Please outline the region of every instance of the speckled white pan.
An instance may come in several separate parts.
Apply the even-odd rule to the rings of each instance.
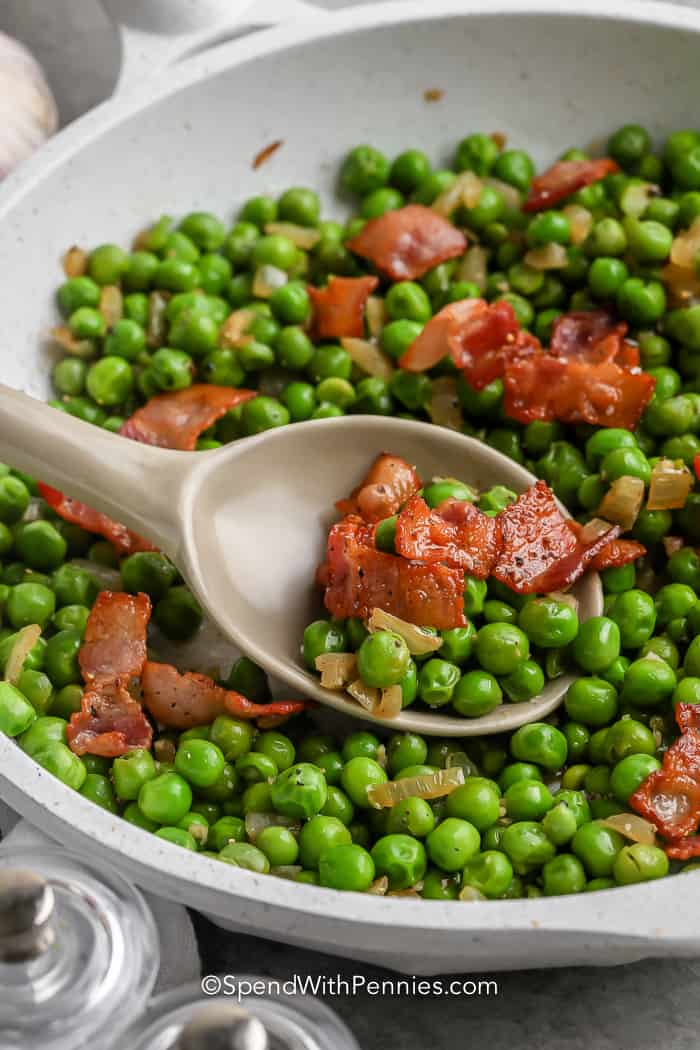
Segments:
[[[392,154],[411,145],[426,149],[436,161],[447,157],[459,138],[473,130],[500,131],[545,163],[568,146],[599,140],[618,124],[639,119],[655,133],[697,124],[697,100],[700,93],[700,15],[678,8],[627,1],[614,11],[609,3],[560,2],[499,0],[466,3],[432,0],[428,3],[377,4],[253,34],[200,55],[96,110],[59,136],[0,188],[0,271],[3,275],[1,380],[44,397],[52,357],[41,339],[52,319],[52,292],[60,277],[57,260],[69,244],[125,240],[161,211],[178,213],[202,206],[230,217],[243,197],[296,184],[320,186],[327,209],[340,207],[333,195],[338,161],[349,146],[368,140]],[[650,955],[694,955],[700,950],[700,882],[693,874],[644,886],[574,897],[463,905],[342,894],[239,871],[179,849],[116,819],[71,791],[40,769],[11,742],[0,737],[0,787],[5,800],[46,832],[115,863],[146,887],[208,913],[225,926],[419,973],[556,965],[624,963]],[[245,3],[203,0],[199,4],[109,0],[112,14],[125,10],[133,26],[124,42],[128,71],[155,67],[225,34],[224,17],[212,31],[197,17],[244,11]],[[250,161],[263,146],[280,137],[285,145],[257,172]],[[158,40],[162,11],[175,7],[175,33]],[[266,3],[254,4],[255,21],[267,21],[273,13]],[[444,91],[440,102],[424,102],[428,87]]]

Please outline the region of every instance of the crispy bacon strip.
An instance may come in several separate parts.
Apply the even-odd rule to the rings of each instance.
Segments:
[[[360,232],[345,243],[348,249],[373,263],[380,272],[395,281],[413,280],[422,276],[430,269],[442,262],[463,254],[467,245],[466,237],[447,220],[428,207],[416,204],[410,204],[402,208],[388,212],[367,222]]]
[[[575,526],[560,513],[550,488],[543,481],[539,481],[499,514],[502,548],[493,572],[494,577],[519,594],[545,593],[566,588],[582,575],[605,546],[619,534],[619,526],[613,526],[590,544],[584,542]]]
[[[140,551],[151,551],[156,549],[150,542],[104,514],[94,510],[85,504],[66,496],[59,491],[43,483],[38,483],[38,489],[40,494],[51,508],[64,520],[105,538],[114,546],[118,553],[125,556]]]
[[[698,837],[686,839],[696,832],[700,818],[700,712],[695,704],[678,704],[676,716],[682,734],[665,752],[661,769],[651,773],[629,799],[629,806],[655,825],[664,838],[672,840],[667,854],[675,859],[685,859],[694,854]]]
[[[147,661],[144,667],[141,682],[143,703],[154,719],[162,725],[184,730],[209,723],[221,714],[229,714],[237,718],[249,720],[260,717],[286,716],[298,713],[315,705],[305,701],[281,701],[257,705],[235,691],[226,689],[207,676],[193,672],[180,673],[171,665]]]
[[[432,626],[443,629],[466,625],[463,608],[464,573],[460,570],[443,565],[424,565],[378,551],[374,547],[371,529],[358,517],[350,516],[331,528],[324,571],[327,582],[324,601],[327,609],[334,616],[368,618],[373,608],[380,608],[419,626]]]
[[[151,749],[153,731],[140,705],[120,681],[103,682],[99,689],[89,689],[83,694],[81,711],[74,713],[67,728],[67,738],[71,750],[78,755],[91,754],[111,758],[119,757],[133,749]]]
[[[368,522],[377,522],[396,513],[404,504],[421,486],[421,481],[414,467],[400,457],[382,452],[375,460],[367,474],[349,498],[337,501],[336,508],[341,514],[358,514]]]
[[[523,210],[527,212],[539,211],[550,207],[582,188],[595,182],[619,170],[618,165],[611,158],[602,158],[597,160],[567,161],[560,161],[551,166],[547,171],[533,178],[527,198],[523,205]]]
[[[641,544],[635,541],[626,539],[616,539],[606,544],[598,554],[590,560],[588,568],[592,571],[599,572],[609,568],[623,566],[638,559],[646,554],[646,548]]]
[[[151,602],[146,594],[133,595],[121,592],[101,591],[93,605],[87,623],[83,642],[79,655],[79,663],[84,680],[89,684],[98,684],[102,681],[122,678],[129,680],[140,676],[147,657],[146,635],[151,613]]]
[[[364,333],[364,311],[367,300],[378,284],[378,278],[371,276],[352,278],[332,276],[325,288],[307,287],[313,308],[313,333],[316,339],[338,339],[350,337],[361,338]]]
[[[195,384],[185,389],[155,396],[125,421],[120,430],[121,434],[136,441],[159,447],[187,451],[194,450],[199,436],[229,410],[256,396],[256,391],[206,384]]]
[[[464,570],[468,574],[480,579],[488,578],[496,562],[500,547],[500,522],[497,518],[488,517],[470,502],[449,499],[432,511],[420,496],[414,494],[397,518],[395,545],[397,553],[406,558],[430,564],[441,563]]]
[[[557,357],[578,359],[596,363],[607,360],[617,360],[625,344],[624,339],[628,327],[625,322],[617,322],[611,311],[604,309],[590,311],[576,311],[560,315],[553,323],[550,344],[550,353]]]
[[[557,420],[573,424],[586,422],[598,426],[634,429],[653,394],[656,380],[647,373],[629,371],[613,361],[603,361],[597,364],[571,359],[558,358],[546,353],[537,354],[509,363],[504,375],[504,411],[510,417],[522,423]]]
[[[665,848],[665,852],[669,859],[680,861],[686,861],[700,856],[700,835],[695,835],[671,841]]]
[[[131,681],[140,676],[147,657],[146,634],[151,611],[150,599],[144,594],[134,595],[118,592],[103,591],[98,596],[91,610],[79,656],[81,671],[87,687],[82,699],[81,711],[72,715],[67,731],[68,744],[75,753],[80,755],[88,753],[110,757],[117,757],[135,748],[149,748],[152,740],[152,729],[140,705],[130,694],[128,688]]]

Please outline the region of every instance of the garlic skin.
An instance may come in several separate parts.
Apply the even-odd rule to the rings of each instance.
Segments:
[[[12,169],[46,141],[57,129],[59,120],[57,106],[40,66],[31,54],[22,44],[0,31],[0,179],[4,178]]]

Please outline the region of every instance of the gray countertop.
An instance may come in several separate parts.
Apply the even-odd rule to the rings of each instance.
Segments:
[[[652,961],[618,968],[521,971],[498,975],[499,997],[404,999],[394,1005],[390,999],[366,994],[329,1000],[350,1026],[364,1050],[443,1050],[481,1044],[492,1050],[536,1047],[540,1050],[696,1050],[700,1045],[700,960]],[[18,37],[30,46],[43,64],[56,95],[64,123],[71,120],[107,96],[115,83],[119,64],[118,38],[95,0],[0,0],[0,29]],[[201,918],[195,917],[205,972],[265,974],[282,979],[291,974],[350,977],[359,971],[370,977],[383,977],[381,971],[332,957],[281,946],[268,941],[223,932]],[[343,0],[325,0],[325,6],[344,6]],[[469,969],[479,970],[477,960]]]

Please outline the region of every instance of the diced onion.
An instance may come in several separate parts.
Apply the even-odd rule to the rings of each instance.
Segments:
[[[383,769],[386,769],[387,763],[387,754],[385,745],[382,744],[376,749],[375,760]]]
[[[64,255],[62,259],[62,267],[67,278],[72,278],[82,276],[87,272],[89,254],[83,249],[77,246],[72,246]]]
[[[152,348],[163,345],[167,329],[166,311],[168,303],[168,297],[161,291],[152,291],[149,296],[149,311],[147,329],[147,345]]]
[[[700,216],[697,216],[689,227],[677,235],[673,240],[670,255],[670,263],[683,269],[695,272],[695,262],[700,250]]]
[[[684,540],[682,536],[666,535],[662,541],[666,557],[669,558],[683,548],[684,544]]]
[[[597,821],[600,825],[614,830],[632,841],[649,845],[653,845],[656,840],[656,831],[655,826],[637,814],[629,813],[617,813]]]
[[[367,685],[359,678],[347,686],[347,693],[354,699],[367,711],[372,712],[376,707],[380,700],[380,693],[379,689]]]
[[[109,330],[123,317],[123,298],[121,290],[117,285],[108,285],[101,288],[99,304],[99,310]]]
[[[668,263],[660,272],[660,277],[667,291],[669,298],[669,305],[674,308],[687,306],[694,302],[700,301],[700,278],[696,275],[695,271],[681,267],[673,263]]]
[[[348,337],[340,340],[341,345],[348,354],[355,365],[370,376],[388,381],[393,373],[394,369],[391,359],[373,343],[363,339]]]
[[[226,319],[220,331],[219,340],[220,345],[226,348],[234,348],[241,345],[241,341],[256,316],[254,311],[249,309],[240,309],[231,313]]]
[[[623,213],[634,218],[640,218],[647,208],[651,198],[659,195],[660,191],[658,186],[649,182],[630,183],[621,193],[619,204]]]
[[[23,669],[25,660],[41,636],[41,627],[35,623],[24,627],[18,632],[5,666],[4,680],[14,685]]]
[[[486,897],[477,888],[470,885],[465,885],[461,890],[459,894],[459,900],[466,902],[474,902],[486,900]]]
[[[550,242],[545,245],[529,250],[524,257],[524,262],[533,269],[540,271],[555,269],[562,269],[568,265],[568,255],[565,246],[554,242]]]
[[[444,376],[433,380],[430,400],[426,407],[428,413],[433,423],[455,430],[461,430],[463,422],[462,414],[457,393],[457,386],[454,377]]]
[[[324,653],[315,658],[315,666],[321,675],[321,686],[330,689],[336,689],[343,688],[357,677],[357,662],[355,653]]]
[[[516,187],[497,178],[491,176],[487,176],[482,179],[484,184],[498,191],[504,199],[507,208],[515,211],[520,210],[522,200],[520,192]]]
[[[288,828],[293,834],[297,834],[300,830],[301,826],[300,822],[292,818],[284,816],[271,812],[249,811],[245,817],[245,827],[246,833],[251,842],[255,842],[259,834],[266,828],[271,826]]]
[[[94,357],[98,351],[95,342],[89,339],[77,339],[68,326],[60,325],[52,328],[50,334],[54,341],[68,354],[84,359],[88,359]]]
[[[301,865],[279,865],[270,867],[269,874],[289,880],[295,880],[303,869]]]
[[[423,628],[403,620],[393,614],[378,608],[374,608],[367,623],[367,627],[370,633],[375,633],[379,631],[388,631],[398,635],[405,641],[411,655],[421,656],[438,650],[444,642],[440,636],[430,632]]]
[[[662,457],[655,465],[652,471],[647,504],[647,510],[669,510],[683,508],[693,484],[693,478],[690,472],[682,462],[676,462]]]
[[[318,242],[321,236],[318,230],[291,223],[281,222],[272,222],[265,225],[265,234],[270,235],[283,236],[292,241],[296,247],[303,249],[307,251],[313,248]]]
[[[478,286],[481,291],[485,291],[488,275],[488,256],[486,250],[479,245],[473,245],[466,252],[458,266],[455,275],[455,280],[471,282]]]
[[[374,880],[366,892],[372,895],[378,895],[382,896],[386,895],[389,887],[388,877],[384,875]]]
[[[610,522],[606,521],[599,517],[595,517],[585,524],[581,530],[580,537],[583,543],[587,544],[591,543],[610,529]]]
[[[402,800],[409,797],[418,797],[427,799],[445,796],[450,794],[465,782],[464,770],[459,765],[440,770],[436,773],[415,776],[373,785],[368,789],[368,800],[374,808],[392,807]]]
[[[373,710],[373,714],[378,717],[388,719],[396,718],[401,712],[402,708],[403,697],[401,686],[397,684],[382,689],[379,702]]]
[[[399,890],[389,890],[386,895],[390,897],[420,898],[421,894],[420,892],[423,887],[423,881],[421,880],[412,887]]]
[[[252,292],[255,297],[262,298],[268,298],[278,289],[288,283],[288,274],[283,270],[277,267],[266,264],[257,269],[254,275],[252,287]]]
[[[445,768],[450,768],[457,767],[462,769],[467,777],[479,775],[479,771],[477,766],[464,751],[457,750],[449,753],[445,756]]]
[[[453,184],[437,197],[431,206],[433,210],[447,219],[459,205],[463,205],[467,208],[474,208],[479,202],[484,184],[473,172],[467,171],[458,176]]]
[[[382,297],[376,296],[370,296],[367,300],[365,308],[365,314],[368,330],[371,337],[378,338],[386,324],[387,316],[385,301]]]
[[[575,245],[581,244],[587,237],[591,229],[593,222],[593,217],[591,212],[580,204],[569,204],[563,209],[563,213],[569,221],[570,226],[571,242]]]
[[[626,531],[634,526],[643,502],[645,489],[644,483],[640,478],[624,475],[613,482],[602,500],[597,513],[608,521],[618,524]]]

